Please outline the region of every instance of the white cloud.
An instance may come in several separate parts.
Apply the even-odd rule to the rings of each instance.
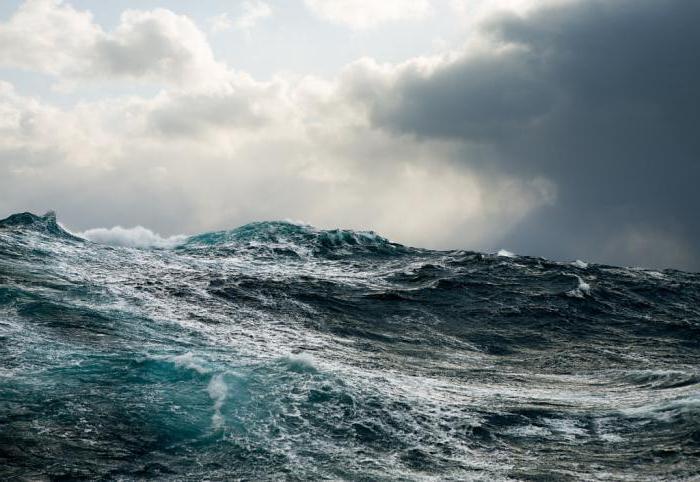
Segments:
[[[78,11],[68,5],[61,5],[55,0],[28,0],[23,3],[8,21],[0,24],[0,66],[14,67],[44,72],[57,75],[89,69],[86,53],[95,46],[97,39],[103,34],[100,28],[94,24],[90,13]]]
[[[520,179],[504,174],[486,175],[455,159],[470,155],[458,141],[418,139],[375,128],[366,100],[392,103],[392,86],[411,75],[427,76],[456,62],[465,54],[416,59],[399,65],[380,65],[368,59],[353,64],[335,81],[310,77],[280,77],[265,83],[226,69],[214,59],[205,37],[189,19],[165,10],[125,12],[115,30],[106,34],[88,15],[65,5],[45,0],[28,4],[38,10],[71,19],[72,28],[85,34],[92,41],[68,50],[58,66],[48,68],[49,56],[40,55],[44,44],[32,47],[32,61],[23,67],[55,74],[59,82],[94,77],[161,80],[173,86],[152,97],[123,97],[87,102],[63,109],[18,94],[9,83],[0,85],[0,164],[5,175],[0,177],[0,209],[16,210],[56,208],[69,224],[81,229],[103,224],[105,219],[124,225],[144,225],[163,233],[203,231],[263,219],[303,219],[320,227],[372,229],[403,243],[438,247],[467,246],[489,248],[514,225],[539,206],[553,202],[555,189],[543,179]],[[156,239],[154,234],[103,230],[89,233],[102,239]],[[14,31],[26,21],[19,12],[3,25],[3,32]],[[369,12],[398,19],[397,7],[369,7]],[[44,45],[60,45],[62,36],[48,31]],[[214,73],[217,81],[209,85],[192,77]],[[413,17],[422,9],[414,6]]]
[[[208,19],[209,27],[211,33],[217,33],[232,29],[234,26],[234,22],[230,17],[228,13],[223,13],[213,16]]]
[[[86,75],[104,76],[108,78],[121,77],[152,80],[181,85],[198,85],[219,82],[227,76],[226,67],[216,61],[205,36],[189,18],[164,9],[157,9],[152,11],[143,11],[129,10],[122,14],[120,23],[114,32],[100,38],[94,50],[94,71]]]
[[[307,7],[315,14],[321,18],[356,29],[366,29],[375,27],[380,24],[393,21],[421,19],[429,15],[432,9],[428,0],[305,0]]]
[[[458,142],[419,140],[374,128],[362,96],[372,98],[402,77],[407,65],[379,65],[368,60],[353,65],[335,81],[309,77],[280,77],[265,83],[226,69],[214,59],[205,37],[189,19],[165,10],[123,12],[119,26],[107,34],[87,14],[57,2],[33,0],[0,28],[14,44],[27,35],[17,33],[41,12],[65,18],[65,32],[52,31],[48,24],[41,41],[30,46],[31,54],[22,67],[53,74],[61,81],[96,78],[148,79],[172,84],[153,97],[130,96],[87,102],[62,109],[17,93],[9,83],[0,83],[0,167],[0,210],[57,209],[66,223],[80,229],[112,223],[147,226],[162,233],[203,231],[264,219],[304,219],[317,226],[374,229],[402,243],[440,247],[465,246],[486,248],[531,211],[552,200],[545,181],[518,180],[509,176],[485,176],[453,160],[463,154]],[[142,230],[114,229],[87,232],[86,237],[124,243],[168,243],[167,239]],[[391,3],[367,5],[375,20],[360,20],[364,26],[380,18],[416,17],[425,10],[421,1],[403,10]],[[412,69],[426,73],[450,60],[440,57],[411,61]],[[20,67],[16,47],[4,49],[0,61]],[[81,33],[88,41],[56,49],[70,33]],[[60,62],[51,64],[50,49],[58,50]],[[201,75],[217,79],[210,84],[196,78]]]
[[[94,22],[89,12],[81,11],[55,0],[27,0],[8,21],[0,24],[0,66],[30,70],[57,76],[64,86],[83,80],[137,80],[175,85],[207,85],[221,82],[228,74],[224,65],[216,61],[205,36],[189,18],[164,9],[149,11],[128,10],[123,13],[117,27],[111,32],[105,32]]]
[[[261,20],[272,15],[272,8],[266,3],[259,1],[247,1],[243,3],[244,13],[236,20],[235,25],[241,29],[249,29],[253,27]]]
[[[546,200],[540,186],[506,178],[486,179],[467,168],[452,163],[456,147],[450,143],[418,141],[371,129],[362,108],[346,96],[344,85],[311,78],[261,83],[242,76],[216,92],[164,92],[152,98],[135,97],[87,103],[61,110],[21,96],[3,83],[0,110],[10,114],[0,129],[0,208],[11,211],[57,209],[66,223],[81,230],[109,221],[126,225],[142,224],[163,233],[192,232],[235,226],[255,219],[303,219],[320,227],[344,227],[376,230],[398,241],[422,246],[483,246]],[[97,231],[85,235],[95,239],[125,242],[132,239],[161,242],[147,234]]]
[[[226,13],[219,14],[209,19],[210,29],[212,33],[216,33],[236,28],[245,31],[253,28],[262,20],[272,15],[273,11],[269,4],[261,1],[245,1],[242,5],[243,12],[237,18],[233,19]]]

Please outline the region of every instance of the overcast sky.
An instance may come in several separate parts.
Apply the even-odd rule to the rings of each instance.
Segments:
[[[0,217],[19,211],[57,210],[60,221],[76,231],[99,227],[142,225],[165,236],[228,228],[256,220],[288,219],[325,227],[372,229],[396,241],[417,246],[495,251],[502,247],[516,253],[626,265],[700,270],[700,54],[700,3],[696,0],[227,0],[69,0],[4,0],[0,5]]]

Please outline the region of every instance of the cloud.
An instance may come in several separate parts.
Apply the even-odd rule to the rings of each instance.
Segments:
[[[26,0],[7,22],[0,23],[0,66],[30,70],[59,77],[65,87],[77,81],[92,80],[135,80],[176,85],[201,85],[218,83],[228,75],[224,65],[216,61],[205,36],[189,18],[164,9],[148,11],[127,10],[122,14],[119,24],[112,32],[106,32],[93,21],[91,14],[55,0]]]
[[[215,34],[221,32],[232,29],[234,26],[234,22],[230,17],[228,13],[225,12],[209,18],[208,20],[210,31]]]
[[[366,29],[375,27],[380,24],[393,21],[421,19],[429,15],[432,9],[429,0],[385,0],[381,1],[367,0],[305,0],[306,6],[316,15],[323,19],[355,29]]]
[[[503,245],[518,253],[636,265],[699,269],[700,223],[697,216],[700,143],[696,134],[700,110],[695,92],[700,70],[693,47],[700,44],[700,34],[693,24],[700,7],[688,1],[621,0],[613,3],[596,0],[553,2],[520,10],[495,9],[481,18],[478,28],[462,50],[388,65],[365,58],[351,64],[335,79],[286,75],[263,83],[216,62],[204,36],[190,20],[165,10],[124,13],[116,29],[106,34],[88,15],[63,4],[36,0],[25,4],[0,30],[1,62],[54,75],[60,81],[103,78],[159,81],[166,87],[154,96],[124,96],[59,107],[19,93],[8,82],[0,82],[0,210],[7,212],[56,209],[66,224],[82,230],[105,223],[146,226],[164,234],[219,229],[265,219],[301,219],[317,226],[374,229],[399,242],[430,247],[483,249],[493,253]],[[38,12],[55,17],[37,37],[27,41],[27,56],[19,56],[16,44],[27,16],[42,21]],[[61,24],[63,30],[81,33],[85,41],[73,43],[50,24]]]
[[[230,83],[216,90],[201,92],[181,92],[161,93],[152,103],[146,121],[152,130],[167,137],[178,135],[187,138],[197,138],[201,135],[214,134],[225,130],[224,135],[231,134],[234,129],[249,130],[265,126],[267,120],[275,115],[279,110],[275,104],[278,101],[274,87],[267,88],[263,85],[248,86]]]
[[[100,38],[96,44],[94,51],[90,52],[94,57],[93,72],[85,72],[86,76],[95,75],[115,78],[147,79],[182,85],[201,84],[225,78],[227,69],[215,60],[206,37],[189,18],[164,9],[157,9],[152,11],[142,11],[128,10],[122,14],[120,23],[113,32]]]
[[[0,65],[44,72],[55,75],[86,67],[84,53],[94,46],[96,39],[103,33],[92,21],[92,17],[89,12],[81,12],[52,0],[30,0],[24,2],[7,22],[0,23]]]
[[[400,242],[425,246],[485,246],[489,239],[498,238],[508,226],[552,199],[547,184],[504,176],[486,178],[452,162],[455,147],[449,142],[416,141],[371,129],[361,111],[345,98],[338,84],[315,79],[261,83],[241,77],[215,94],[168,92],[149,98],[134,97],[88,103],[62,110],[26,99],[5,85],[8,99],[0,98],[0,110],[12,105],[14,119],[30,119],[29,126],[53,134],[38,141],[34,135],[25,135],[22,121],[9,124],[0,134],[0,209],[7,211],[56,209],[66,224],[80,230],[109,221],[123,225],[141,224],[162,233],[193,232],[236,226],[254,220],[298,218],[320,227],[343,227],[377,230]],[[92,145],[84,146],[78,134],[91,131]],[[98,231],[113,238],[119,233]]]
[[[652,0],[608,2],[591,0],[550,5],[521,13],[501,12],[483,20],[479,34],[461,54],[414,60],[391,67],[368,61],[358,62],[345,71],[348,94],[366,107],[373,127],[423,140],[447,139],[462,145],[461,162],[478,172],[506,172],[522,180],[539,175],[557,185],[558,201],[548,208],[532,212],[528,219],[511,229],[509,245],[520,252],[562,257],[584,256],[603,261],[657,266],[669,262],[674,266],[700,268],[698,251],[680,247],[700,246],[699,192],[696,185],[700,175],[700,141],[696,131],[700,121],[700,100],[694,87],[700,80],[700,65],[692,47],[700,44],[700,32],[691,20],[700,16],[700,4],[681,0],[658,2]],[[668,256],[671,245],[678,255]]]
[[[460,16],[461,20],[474,26],[491,16],[502,14],[525,16],[540,9],[561,6],[574,3],[581,0],[450,0],[449,5],[454,13]]]
[[[237,28],[245,30],[252,28],[261,20],[272,15],[272,8],[266,3],[259,1],[247,1],[243,3],[244,13],[236,20],[235,25]]]
[[[212,33],[217,33],[235,28],[241,30],[246,31],[252,29],[262,20],[269,17],[273,14],[273,10],[268,3],[260,1],[245,1],[242,5],[243,12],[236,19],[231,19],[228,13],[223,13],[215,16],[209,19],[210,27]]]

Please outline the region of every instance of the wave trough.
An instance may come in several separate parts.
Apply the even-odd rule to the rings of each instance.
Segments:
[[[62,229],[52,212],[43,217],[24,212],[0,221],[0,479],[213,480],[629,480],[690,479],[700,474],[700,275],[669,270],[660,272],[582,263],[559,263],[516,255],[416,249],[396,244],[372,232],[326,231],[284,222],[257,222],[233,230],[196,235],[168,244],[115,246],[89,241]]]

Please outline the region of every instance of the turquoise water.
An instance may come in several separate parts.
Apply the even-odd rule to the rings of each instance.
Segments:
[[[370,232],[326,231],[288,223],[254,223],[233,230],[194,236],[171,248],[124,248],[89,242],[63,230],[52,215],[41,217],[25,213],[0,221],[0,480],[322,480],[636,480],[683,479],[700,475],[700,275],[675,271],[654,271],[455,251],[431,251],[400,246]]]

